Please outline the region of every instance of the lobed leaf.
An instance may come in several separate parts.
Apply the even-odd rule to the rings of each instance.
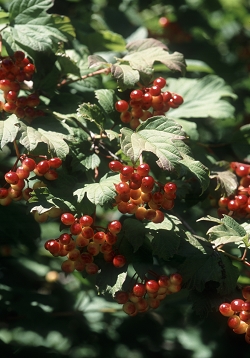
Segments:
[[[215,75],[208,75],[200,79],[194,79],[182,78],[178,79],[168,78],[168,89],[172,92],[180,94],[184,99],[184,103],[179,107],[171,111],[171,118],[178,118],[182,119],[186,118],[190,120],[190,118],[196,118],[200,119],[209,117],[216,118],[232,118],[234,115],[234,107],[227,101],[222,98],[231,98],[235,99],[237,96],[232,91],[231,87],[227,86],[223,79]]]
[[[1,120],[0,123],[0,137],[1,149],[8,143],[12,142],[15,140],[20,128],[20,123],[16,116],[13,114],[12,114],[5,120]]]
[[[135,252],[142,246],[145,239],[146,230],[142,222],[141,222],[136,219],[129,218],[129,219],[124,220],[122,227],[122,231],[123,237],[127,239],[128,241],[132,246]]]
[[[114,185],[115,184],[120,182],[120,176],[118,175],[109,176],[105,175],[100,181],[99,183],[94,183],[85,185],[82,189],[77,190],[72,194],[77,196],[77,201],[80,202],[82,201],[85,195],[86,195],[90,202],[96,205],[103,205],[106,203],[111,201],[116,195],[116,193]]]
[[[148,74],[152,74],[153,66],[155,62],[160,62],[173,71],[178,71],[184,74],[186,66],[183,55],[181,53],[177,52],[170,54],[166,45],[159,41],[150,37],[149,39],[137,40],[127,45],[126,50],[127,48],[128,54],[120,61],[127,61],[132,68],[144,73]]]

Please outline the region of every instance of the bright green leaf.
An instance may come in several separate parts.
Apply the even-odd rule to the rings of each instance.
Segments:
[[[1,149],[8,143],[14,141],[16,137],[19,130],[20,124],[18,123],[20,123],[15,115],[13,115],[15,114],[11,115],[5,120],[1,120],[0,123],[0,135]]]
[[[73,194],[77,196],[78,203],[79,202],[81,202],[85,195],[86,194],[89,201],[96,205],[103,205],[106,203],[111,201],[116,195],[115,187],[114,184],[120,183],[120,179],[119,175],[114,175],[112,176],[105,176],[101,179],[99,183],[94,183],[85,185],[82,189],[80,189],[76,190]]]

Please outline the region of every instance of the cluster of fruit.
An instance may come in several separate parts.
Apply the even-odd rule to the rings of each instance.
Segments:
[[[129,315],[134,316],[138,314],[146,311],[151,308],[151,309],[155,309],[159,307],[161,302],[166,296],[181,291],[182,275],[176,273],[169,276],[165,275],[158,276],[157,280],[153,279],[146,280],[144,283],[135,283],[130,291],[117,291],[114,296],[115,301],[120,304],[123,304],[123,311]]]
[[[48,180],[53,180],[57,179],[58,175],[56,169],[60,167],[62,163],[61,159],[57,157],[52,158],[48,160],[44,159],[37,163],[34,159],[29,157],[26,155],[21,155],[16,162],[14,166],[10,171],[6,173],[4,177],[5,181],[5,185],[2,187],[0,187],[0,205],[6,206],[10,204],[12,200],[17,201],[23,199],[27,201],[30,197],[30,193],[34,190],[27,186],[26,187],[26,183],[29,183],[29,177],[31,172],[39,177],[43,176]],[[20,160],[21,165],[17,167],[17,164]]]
[[[166,85],[166,80],[162,77],[157,77],[153,82],[153,86],[131,91],[129,101],[124,100],[120,100],[115,103],[115,108],[117,112],[121,113],[120,118],[123,123],[129,123],[131,128],[134,130],[139,126],[141,122],[145,121],[149,118],[153,116],[160,115],[164,115],[171,108],[178,108],[183,102],[183,98],[179,95],[168,91],[162,92],[162,90]]]
[[[245,334],[245,339],[248,344],[250,344],[250,286],[245,286],[242,290],[242,295],[245,300],[241,299],[235,299],[230,303],[223,303],[219,306],[219,310],[222,315],[229,318],[227,322],[229,327],[237,334]]]
[[[250,165],[245,164],[237,162],[231,162],[230,165],[231,168],[239,178],[239,185],[237,189],[237,193],[228,197],[225,196],[220,198],[218,202],[219,207],[218,212],[220,216],[223,214],[228,214],[229,212],[233,212],[233,218],[250,218]]]
[[[107,228],[102,228],[93,225],[95,220],[89,215],[83,215],[78,219],[71,213],[63,213],[61,216],[61,223],[70,230],[67,232],[63,233],[56,239],[48,240],[45,244],[45,249],[49,251],[54,256],[67,256],[67,260],[64,261],[61,266],[62,270],[66,273],[71,273],[75,270],[80,271],[86,271],[86,273],[91,275],[97,273],[99,269],[98,263],[94,262],[96,257],[100,254],[102,254],[105,261],[111,263],[118,268],[122,267],[126,264],[126,260],[124,256],[117,253],[117,251],[114,247],[114,245],[117,241],[117,235],[121,230],[122,226],[120,222],[116,220],[113,221],[108,224]]]
[[[24,81],[30,81],[35,71],[35,65],[31,63],[29,59],[25,56],[24,52],[20,51],[15,51],[12,57],[4,57],[0,58],[0,88],[3,92],[3,96],[5,101],[0,101],[0,110],[10,113],[14,113],[18,118],[23,118],[29,122],[36,117],[44,115],[44,112],[34,107],[39,105],[40,101],[39,96],[35,93],[30,94],[27,96],[18,96],[20,90]]]
[[[155,181],[153,177],[149,175],[150,169],[149,165],[146,163],[141,164],[135,168],[128,165],[124,165],[118,161],[111,161],[109,164],[109,168],[114,172],[120,172],[121,183],[115,184],[115,189],[117,193],[115,199],[118,210],[124,214],[134,214],[137,219],[140,220],[146,219],[158,224],[164,220],[164,213],[159,209],[170,210],[174,207],[174,200],[176,197],[176,192],[177,188],[176,184],[172,182],[168,182],[164,185],[161,184]],[[158,186],[158,190],[154,191],[155,186]]]

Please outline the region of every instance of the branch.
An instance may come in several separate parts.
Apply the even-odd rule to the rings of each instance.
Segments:
[[[104,68],[106,69],[102,69],[95,71],[76,79],[68,79],[70,80],[65,79],[60,83],[56,86],[59,88],[65,85],[86,79],[86,78],[91,77],[102,74],[106,74],[106,75],[110,73],[111,71],[111,69],[109,68]]]

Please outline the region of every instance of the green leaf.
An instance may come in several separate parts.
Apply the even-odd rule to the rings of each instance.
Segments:
[[[81,74],[80,75],[80,70],[76,63],[69,57],[63,54],[64,55],[58,55],[57,58],[57,62],[60,66],[61,71],[60,76],[65,75],[72,74],[80,78]]]
[[[234,117],[234,107],[227,101],[222,98],[231,98],[235,99],[237,96],[233,93],[231,88],[225,84],[225,81],[221,78],[215,75],[208,75],[200,79],[190,79],[184,78],[176,79],[170,78],[168,79],[169,91],[180,94],[184,98],[184,103],[179,107],[173,110],[168,114],[172,118],[178,118],[182,119],[186,118],[190,120],[190,118],[196,118],[201,119],[209,117],[218,119],[223,118]]]
[[[163,63],[166,67],[173,71],[178,71],[184,74],[186,65],[182,54],[177,52],[170,54],[167,47],[161,42],[152,38],[134,41],[128,44],[126,48],[128,53],[121,61],[127,61],[133,69],[135,69],[146,74],[151,75],[154,63],[159,62]]]
[[[152,253],[162,259],[167,260],[177,253],[180,243],[180,237],[179,232],[181,224],[180,220],[174,215],[169,214],[165,216],[163,222],[157,224],[150,222],[145,226],[147,230],[149,238],[151,242],[152,249]]]
[[[216,288],[217,292],[222,295],[226,295],[230,293],[235,288],[239,274],[238,269],[234,266],[229,258],[224,256],[223,254],[215,251],[211,254],[207,255],[198,254],[188,257],[179,267],[179,271],[183,277],[183,282],[188,289],[194,289],[200,292],[204,290],[207,282],[213,282],[213,281],[217,283]]]
[[[113,90],[105,89],[100,89],[95,91],[95,95],[100,105],[106,113],[110,114],[115,112],[114,107],[114,105],[116,101],[116,96],[114,91]]]
[[[13,114],[14,115],[10,115],[6,120],[1,120],[0,123],[0,133],[1,149],[8,143],[13,142],[16,138],[18,132],[20,128],[20,123],[16,116]]]
[[[72,25],[69,17],[62,15],[55,15],[53,14],[51,18],[53,22],[53,26],[59,30],[62,33],[69,39],[71,40],[76,37],[75,29],[74,28]]]
[[[98,155],[94,153],[90,155],[85,157],[85,158],[81,160],[81,164],[85,166],[85,168],[89,170],[90,169],[94,170],[94,169],[100,165],[100,159]]]
[[[128,219],[124,220],[122,227],[122,231],[123,237],[127,239],[128,241],[132,246],[135,252],[143,245],[145,238],[145,232],[146,234],[145,228],[142,222],[139,221],[131,218],[132,219]]]
[[[223,245],[229,243],[234,243],[240,241],[242,241],[246,234],[246,233],[245,229],[232,218],[232,217],[225,215],[221,220],[219,225],[214,226],[210,228],[207,232],[212,243],[216,246]]]
[[[84,198],[85,194],[86,194],[89,201],[96,205],[103,205],[108,202],[112,201],[113,199],[116,195],[114,184],[116,184],[120,182],[120,176],[118,175],[109,176],[105,175],[100,181],[99,183],[94,183],[85,185],[84,188],[76,190],[73,194],[77,196],[77,201],[80,202]]]
[[[107,51],[122,52],[125,50],[125,41],[121,35],[108,30],[101,30],[98,32],[94,32],[85,36],[84,42],[88,47],[92,53],[95,52]]]
[[[160,168],[171,171],[176,170],[178,174],[182,176],[191,173],[200,181],[202,192],[208,187],[209,183],[208,169],[203,164],[198,161],[195,161],[191,156],[191,149],[181,140],[185,139],[185,133],[182,131],[180,126],[175,121],[164,116],[157,116],[149,119],[140,125],[135,132],[127,128],[122,128],[121,147],[122,151],[135,163],[139,158],[143,151],[148,151],[156,155],[158,159],[156,163]]]
[[[121,133],[122,133],[121,144],[122,151],[135,163],[139,159],[140,155],[143,151],[149,151],[155,154],[159,158],[157,162],[158,166],[165,170],[174,170],[174,163],[182,159],[181,153],[176,148],[175,141],[185,139],[185,134],[181,131],[181,127],[174,121],[162,116],[150,118],[147,122],[138,127],[136,133],[127,128],[122,128]]]
[[[66,134],[60,133],[60,126],[58,122],[56,128],[55,126],[55,131],[50,130],[46,128],[46,125],[43,126],[43,128],[39,127],[37,129],[26,125],[22,123],[21,132],[20,143],[29,151],[33,151],[37,146],[39,142],[44,143],[48,146],[48,150],[56,156],[64,159],[69,152],[69,147],[65,140],[71,137]],[[52,124],[48,127],[52,129]]]
[[[98,67],[98,69],[107,67],[107,65],[109,65],[107,61],[100,56],[98,55],[92,55],[88,56],[88,66],[89,68]]]
[[[125,64],[121,64],[119,65],[112,65],[111,69],[111,73],[117,81],[118,82],[118,86],[123,90],[134,87],[136,83],[140,80],[140,75],[138,71],[139,70],[132,69],[129,65]]]
[[[216,168],[212,169],[210,176],[211,179],[216,179],[217,181],[217,185],[215,190],[216,190],[220,189],[222,193],[223,194],[228,197],[233,194],[234,194],[236,190],[238,187],[238,181],[237,177],[234,173],[223,166],[221,166],[217,165]]]
[[[103,131],[103,123],[105,118],[103,113],[100,108],[100,107],[95,104],[86,103],[82,103],[84,104],[80,105],[77,111],[78,115],[78,119],[81,120],[93,122],[98,128],[101,131]]]
[[[37,52],[46,51],[50,52],[53,47],[57,47],[58,41],[67,41],[67,37],[53,25],[52,16],[45,12],[54,4],[49,0],[13,0],[10,6],[10,26],[4,29],[2,33],[3,42],[7,48],[13,51],[21,48],[31,53],[30,50],[37,51]]]

